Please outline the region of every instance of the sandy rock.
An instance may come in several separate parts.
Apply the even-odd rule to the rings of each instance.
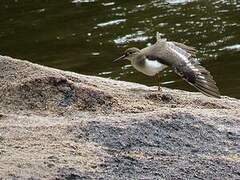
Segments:
[[[0,56],[0,177],[7,178],[25,179],[29,178],[38,179],[131,179],[212,179],[216,178],[223,179],[240,179],[240,101],[234,98],[224,97],[217,99],[207,97],[201,94],[163,88],[163,93],[156,91],[156,87],[149,87],[138,84],[112,80],[98,77],[82,75],[58,70],[7,57]]]

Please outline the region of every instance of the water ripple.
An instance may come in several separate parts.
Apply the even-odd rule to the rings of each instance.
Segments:
[[[76,4],[83,3],[95,2],[95,0],[72,0],[72,3]]]
[[[97,26],[102,27],[108,26],[111,25],[117,25],[121,23],[126,21],[126,19],[116,19],[118,20],[114,20],[102,23],[97,24]]]
[[[110,2],[106,3],[102,3],[103,6],[111,6],[115,4],[115,2]]]
[[[227,46],[221,49],[222,50],[227,50],[240,51],[240,44],[234,44],[236,45]]]
[[[186,4],[197,0],[168,0],[165,2],[169,2],[168,3],[173,5],[182,4]]]
[[[145,41],[149,39],[149,37],[147,36],[142,35],[145,33],[142,31],[138,31],[137,33],[131,34],[126,35],[122,37],[120,37],[114,40],[115,43],[118,44],[127,44],[129,42],[134,42]]]

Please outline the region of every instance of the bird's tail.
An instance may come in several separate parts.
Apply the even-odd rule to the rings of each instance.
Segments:
[[[186,81],[193,86],[198,90],[204,94],[208,96],[217,98],[221,98],[218,87],[217,87],[216,83],[208,70],[207,70],[199,64],[193,64],[189,65],[185,65],[184,67],[179,68],[177,67],[176,69],[178,74]]]

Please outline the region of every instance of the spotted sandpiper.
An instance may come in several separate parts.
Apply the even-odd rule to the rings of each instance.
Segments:
[[[149,76],[156,76],[158,83],[158,91],[160,88],[159,73],[168,67],[172,68],[175,73],[181,77],[187,82],[205,95],[217,98],[220,98],[220,94],[215,82],[209,71],[199,64],[199,62],[195,59],[196,55],[196,48],[188,46],[181,43],[170,41],[161,38],[160,33],[157,32],[156,36],[157,40],[156,43],[151,46],[145,48],[141,50],[135,47],[127,49],[121,57],[117,58],[114,62],[122,59],[125,60],[129,60],[134,68],[143,73]]]

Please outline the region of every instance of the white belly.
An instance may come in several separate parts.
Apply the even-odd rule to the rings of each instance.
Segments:
[[[156,60],[153,60],[145,59],[145,63],[144,66],[140,66],[140,65],[134,63],[132,64],[134,68],[135,68],[139,71],[149,76],[153,76],[160,72],[168,66],[162,64]]]

